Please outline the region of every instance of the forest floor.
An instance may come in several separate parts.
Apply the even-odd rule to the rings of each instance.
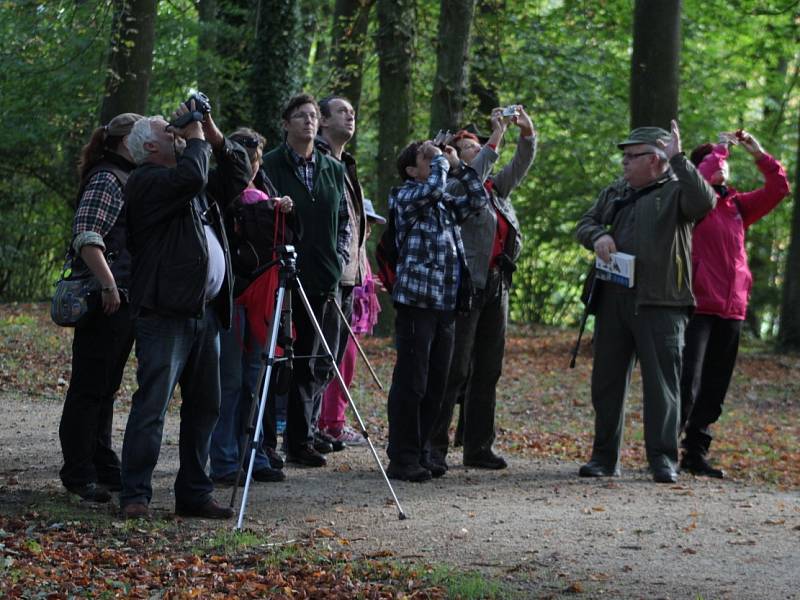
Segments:
[[[107,597],[174,598],[190,597],[383,598],[565,598],[800,598],[800,357],[775,355],[753,341],[744,346],[714,443],[714,459],[729,475],[721,481],[683,475],[676,485],[655,485],[646,473],[642,438],[640,380],[635,375],[628,409],[622,477],[597,481],[577,478],[577,466],[589,455],[593,411],[587,398],[591,359],[585,348],[574,371],[566,368],[574,332],[554,329],[517,329],[508,343],[504,374],[498,388],[498,450],[510,460],[508,470],[492,472],[463,468],[457,449],[449,458],[451,469],[444,478],[423,484],[392,482],[409,519],[401,520],[367,447],[331,454],[326,469],[286,468],[286,482],[252,486],[243,532],[232,533],[233,524],[175,518],[172,485],[177,466],[178,401],[169,410],[160,460],[154,476],[153,520],[120,521],[116,504],[90,505],[65,492],[59,482],[58,418],[69,375],[70,331],[50,325],[44,305],[0,305],[0,399],[4,413],[0,430],[0,596],[28,598]],[[385,465],[385,397],[360,370],[352,392],[382,461]],[[390,339],[370,339],[366,347],[383,382],[388,383],[394,358]],[[130,365],[117,404],[114,437],[119,448],[135,383]],[[231,489],[221,489],[215,496],[227,504]]]

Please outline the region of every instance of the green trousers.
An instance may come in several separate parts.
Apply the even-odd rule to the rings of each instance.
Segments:
[[[685,329],[688,321],[688,307],[635,306],[635,293],[613,284],[604,284],[596,316],[591,396],[595,414],[595,435],[592,454],[592,459],[612,469],[618,466],[624,425],[624,406],[632,370],[637,356],[640,363],[643,386],[643,419],[647,459],[652,469],[670,465],[677,470],[680,409],[680,386],[681,360]]]

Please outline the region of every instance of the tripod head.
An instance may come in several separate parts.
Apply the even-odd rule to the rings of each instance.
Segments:
[[[297,254],[294,245],[282,245],[274,247],[277,255],[276,262],[280,265],[279,276],[281,282],[289,282],[294,285],[297,279],[297,269],[296,264]],[[293,285],[290,287],[296,287]]]

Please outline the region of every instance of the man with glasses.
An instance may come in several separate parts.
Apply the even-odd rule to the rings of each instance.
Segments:
[[[325,333],[337,330],[328,322],[339,318],[330,299],[335,297],[344,265],[348,262],[351,236],[345,192],[344,169],[342,163],[322,153],[313,146],[319,123],[319,107],[312,95],[300,94],[290,99],[282,114],[285,143],[264,155],[262,168],[280,195],[291,197],[294,203],[292,226],[295,234],[294,241],[298,255],[297,264],[299,278],[307,295],[315,317]],[[329,377],[307,356],[323,353],[322,346],[298,294],[292,294],[293,321],[296,333],[295,354],[287,408],[286,440],[288,461],[311,467],[323,467],[326,463],[325,457],[314,448],[313,416],[314,395]],[[336,348],[334,336],[327,340],[329,347]]]
[[[656,127],[637,127],[618,146],[622,151],[623,177],[602,191],[593,205],[579,220],[576,233],[579,242],[606,263],[616,251],[635,256],[635,284],[632,289],[608,282],[596,282],[597,305],[591,393],[595,416],[595,435],[591,459],[578,470],[581,477],[618,476],[621,442],[624,423],[624,402],[635,359],[640,360],[642,376],[644,431],[647,457],[654,481],[665,484],[677,481],[678,437],[680,410],[679,383],[684,332],[694,300],[691,288],[691,237],[693,225],[715,206],[715,193],[682,152],[677,123],[673,120],[671,133]]]

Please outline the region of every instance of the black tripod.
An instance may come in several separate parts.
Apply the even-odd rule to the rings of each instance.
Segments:
[[[265,356],[261,391],[255,428],[251,427],[248,442],[250,456],[239,514],[235,529],[241,529],[246,508],[250,485],[254,468],[256,452],[263,440],[263,424],[273,367],[277,362],[286,362],[289,366],[293,357],[293,351],[291,347],[291,335],[284,336],[285,346],[285,357],[275,359],[275,352],[279,337],[284,304],[288,295],[293,289],[297,292],[324,350],[324,355],[330,359],[337,380],[347,398],[360,427],[360,432],[366,441],[398,509],[398,518],[402,520],[406,517],[369,436],[364,423],[342,377],[330,348],[327,343],[304,290],[297,276],[296,263],[296,253],[293,246],[278,246],[279,258],[265,266],[265,270],[279,263],[279,286],[277,292],[269,342]],[[238,486],[238,482],[234,487],[231,502],[233,504]],[[251,407],[251,424],[255,405]],[[291,328],[291,318],[285,320]],[[242,463],[246,453],[242,452]]]

